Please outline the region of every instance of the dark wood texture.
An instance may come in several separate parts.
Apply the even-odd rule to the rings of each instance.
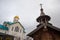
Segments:
[[[35,40],[60,40],[60,32],[58,31],[48,27],[47,29],[42,28],[30,36]]]

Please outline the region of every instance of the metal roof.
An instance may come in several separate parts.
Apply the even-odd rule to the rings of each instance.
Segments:
[[[7,30],[8,30],[8,27],[5,26],[0,24],[0,29]]]

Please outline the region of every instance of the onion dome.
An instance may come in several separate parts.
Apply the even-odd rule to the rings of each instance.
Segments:
[[[41,6],[41,10],[40,8],[41,13],[39,17],[37,18],[37,22],[41,22],[42,21],[40,20],[45,21],[45,18],[47,22],[48,21],[51,19],[50,16],[46,15],[45,14],[43,11],[42,4],[40,4]]]

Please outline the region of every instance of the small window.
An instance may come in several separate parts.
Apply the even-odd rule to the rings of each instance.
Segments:
[[[13,26],[11,30],[13,31],[13,27],[14,28]]]
[[[19,30],[18,25],[16,28],[15,26],[15,31],[18,32],[19,32]]]
[[[22,40],[20,38],[19,36],[19,40]]]

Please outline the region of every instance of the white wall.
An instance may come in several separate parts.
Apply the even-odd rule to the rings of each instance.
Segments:
[[[8,33],[8,34],[12,35],[16,37],[20,37],[21,40],[25,39],[24,38],[24,34],[23,29],[19,23],[15,23],[17,24],[10,25],[10,27]],[[14,28],[18,26],[19,28],[19,32],[15,32],[14,30],[16,29]],[[10,30],[13,28],[12,27],[14,27],[13,30],[14,31]],[[20,31],[21,29],[21,33]]]

